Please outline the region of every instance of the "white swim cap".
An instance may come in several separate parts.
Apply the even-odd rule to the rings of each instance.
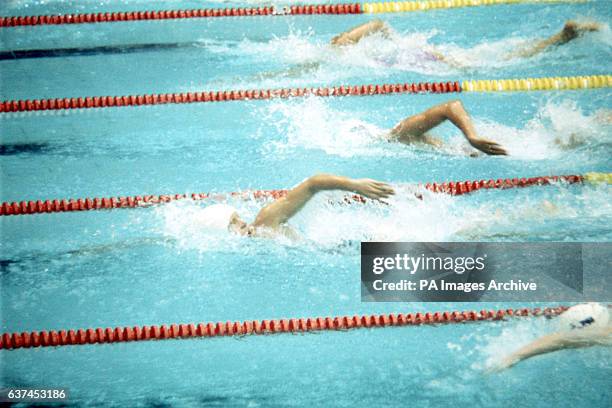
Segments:
[[[597,303],[587,303],[573,306],[561,314],[558,319],[561,330],[566,330],[588,328],[603,328],[607,326],[609,322],[609,313],[607,307]]]
[[[235,207],[225,204],[215,204],[206,207],[197,213],[193,220],[193,224],[200,228],[207,230],[220,230],[227,231],[232,216],[236,211]]]

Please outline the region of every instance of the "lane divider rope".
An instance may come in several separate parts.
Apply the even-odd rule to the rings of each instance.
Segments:
[[[363,13],[370,13],[374,14],[423,11],[439,9],[445,9],[482,6],[500,5],[527,4],[582,3],[589,1],[587,0],[420,0],[421,1],[385,2],[368,2],[362,4]]]
[[[612,75],[593,75],[589,76],[551,77],[534,78],[512,79],[482,80],[468,80],[462,82],[461,87],[463,92],[501,92],[524,91],[563,90],[591,89],[596,88],[612,87]]]
[[[161,325],[106,328],[97,328],[24,332],[20,333],[3,333],[0,337],[0,349],[9,349],[115,343],[153,340],[182,339],[204,337],[222,337],[287,333],[302,333],[316,331],[345,331],[350,329],[447,324],[469,322],[499,321],[507,318],[520,317],[556,316],[568,309],[565,305],[553,308],[516,309],[452,312],[364,315],[328,317],[236,321]]]
[[[423,1],[347,3],[318,5],[297,5],[281,7],[270,6],[253,8],[190,9],[172,10],[159,10],[65,14],[51,15],[5,16],[0,17],[0,27],[81,24],[157,20],[169,20],[222,17],[268,16],[313,15],[337,15],[375,13],[387,13],[421,11],[440,9],[508,4],[529,3],[533,4],[570,3],[581,3],[587,0],[421,0]]]
[[[17,112],[115,107],[150,105],[235,101],[242,100],[257,100],[316,96],[323,97],[359,95],[375,95],[393,93],[424,93],[428,92],[439,93],[461,92],[461,85],[457,82],[438,83],[417,83],[365,85],[326,87],[310,88],[286,88],[272,89],[216,91],[116,96],[103,96],[4,101],[0,102],[0,112]]]
[[[128,196],[96,198],[63,199],[11,202],[3,202],[0,206],[0,216],[23,215],[46,213],[72,212],[123,208],[135,208],[168,203],[179,200],[190,199],[195,201],[206,200],[222,200],[228,198],[235,198],[247,200],[254,199],[279,198],[285,196],[288,190],[258,190],[254,191],[236,192],[224,194],[195,193],[191,194]],[[605,183],[612,184],[612,173],[593,173],[578,175],[543,176],[527,178],[497,179],[435,183],[419,184],[419,186],[435,193],[443,193],[455,196],[462,195],[484,189],[505,189],[547,185],[553,183],[564,183],[573,184],[586,182],[591,183]],[[358,195],[346,195],[344,202],[348,203],[357,202],[366,202],[366,199]]]
[[[305,5],[296,5],[279,8],[274,6],[269,6],[253,8],[190,9],[172,10],[159,10],[116,12],[82,13],[55,15],[22,16],[0,17],[0,27],[77,24],[156,20],[170,20],[220,17],[269,16],[290,15],[319,15],[324,14],[333,15],[362,14],[361,3],[347,4]]]
[[[97,96],[43,99],[9,100],[0,102],[0,113],[101,108],[171,104],[179,104],[284,98],[307,97],[311,96],[324,97],[363,96],[371,95],[437,93],[530,91],[592,89],[597,88],[612,87],[612,75],[593,75],[587,76],[529,78],[517,79],[478,80],[458,82],[435,82],[357,85],[347,85],[312,88],[285,88],[254,90],[235,90],[135,95],[113,96]]]

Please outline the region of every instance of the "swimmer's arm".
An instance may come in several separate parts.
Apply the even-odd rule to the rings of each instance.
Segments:
[[[345,177],[333,175],[322,174],[313,176],[309,178],[288,192],[286,196],[279,199],[265,207],[259,212],[253,225],[256,227],[262,227],[276,228],[285,223],[302,209],[311,198],[318,192],[328,190],[340,190],[353,192],[372,199],[377,199],[386,198],[395,193],[389,185],[374,180],[366,179],[356,180]]]
[[[506,155],[507,153],[505,149],[497,143],[486,139],[480,138],[477,134],[471,119],[460,100],[454,100],[433,107],[421,113],[406,118],[391,130],[391,135],[399,141],[403,143],[410,144],[416,138],[433,145],[439,145],[439,142],[424,136],[428,131],[436,127],[447,120],[460,129],[464,136],[473,147],[489,155]]]
[[[523,360],[539,355],[572,348],[581,348],[604,344],[611,334],[612,330],[609,326],[608,328],[601,330],[585,330],[581,332],[554,333],[540,338],[523,347],[504,359],[498,367],[496,367],[496,371],[500,371],[511,367]]]
[[[457,68],[462,68],[465,66],[462,63],[450,56],[444,54],[434,47],[432,47],[428,49],[427,48],[426,52],[432,55],[436,60],[444,63],[450,66]]]
[[[357,43],[363,38],[377,32],[383,32],[384,34],[388,34],[388,28],[382,20],[375,19],[338,35],[331,40],[331,45],[348,45]]]
[[[563,45],[574,39],[585,32],[599,31],[602,27],[600,23],[594,22],[578,23],[568,20],[561,31],[550,37],[539,41],[533,45],[516,51],[508,55],[507,59],[516,57],[523,58],[528,58],[538,54],[553,46]]]
[[[307,74],[311,73],[317,70],[321,66],[320,62],[316,61],[309,61],[311,62],[300,63],[282,70],[272,71],[268,71],[257,74],[253,76],[254,79],[259,80],[282,77],[291,78],[296,78],[301,76]]]
[[[541,53],[551,46],[555,45],[559,45],[563,43],[563,37],[562,33],[558,33],[544,40],[539,41],[535,44],[531,45],[508,54],[507,59],[512,58],[528,58]]]

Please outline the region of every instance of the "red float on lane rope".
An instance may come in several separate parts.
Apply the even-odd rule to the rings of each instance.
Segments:
[[[171,104],[177,104],[249,100],[319,96],[329,97],[336,96],[346,96],[379,95],[397,93],[443,93],[462,92],[459,82],[422,83],[377,84],[350,86],[337,86],[313,88],[285,88],[254,90],[237,90],[137,95],[113,96],[96,96],[25,100],[9,100],[0,102],[0,113],[78,109],[106,108],[113,107]]]
[[[223,17],[254,16],[283,15],[322,14],[332,14],[336,15],[347,14],[362,14],[361,6],[358,2],[353,4],[317,5],[303,5],[279,8],[274,6],[252,8],[195,9],[185,10],[160,10],[94,13],[81,13],[57,15],[20,16],[0,17],[0,27],[78,24],[102,23],[132,21],[183,19]]]
[[[202,337],[211,337],[253,335],[318,331],[344,330],[362,328],[445,324],[480,321],[496,321],[511,317],[556,316],[568,309],[564,305],[554,308],[516,309],[449,312],[367,315],[341,316],[337,317],[241,321],[231,322],[173,324],[163,325],[86,329],[77,329],[14,333],[3,333],[0,337],[0,349],[10,349],[110,343]]]
[[[536,185],[546,185],[558,182],[565,182],[571,184],[579,183],[583,182],[583,176],[577,175],[564,175],[560,176],[544,176],[528,178],[498,179],[481,180],[477,181],[471,181],[440,183],[427,183],[424,187],[433,192],[440,192],[455,195],[461,195],[483,189],[502,189],[524,187]]]
[[[202,193],[166,195],[152,195],[123,197],[89,198],[36,201],[4,202],[0,204],[0,216],[82,211],[121,208],[130,208],[141,207],[172,202],[177,200],[190,199],[197,201],[208,199],[215,200],[220,200],[228,197],[248,199],[277,198],[284,196],[288,190],[258,190],[256,191],[236,192],[224,194],[212,194]],[[584,178],[580,175],[562,175],[560,176],[543,176],[527,178],[522,178],[434,183],[428,183],[421,186],[433,192],[450,194],[454,196],[461,195],[483,189],[504,189],[543,185],[560,182],[572,184],[583,182]],[[347,195],[344,201],[348,203],[355,202],[365,202],[366,199],[358,195]]]

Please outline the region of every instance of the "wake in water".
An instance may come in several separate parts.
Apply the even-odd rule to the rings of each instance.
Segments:
[[[505,324],[501,332],[496,335],[490,333],[490,331],[484,331],[474,334],[477,344],[474,348],[473,354],[477,357],[471,368],[478,371],[486,371],[495,367],[501,362],[503,358],[539,337],[545,334],[554,332],[556,328],[555,322],[545,319],[530,319],[528,320],[516,321],[509,324]]]
[[[305,32],[293,30],[286,36],[273,38],[266,42],[256,42],[246,39],[239,42],[214,47],[214,52],[230,54],[234,56],[248,57],[252,61],[268,64],[272,58],[285,68],[268,70],[247,78],[232,78],[232,83],[247,87],[251,86],[274,87],[286,85],[281,81],[291,79],[295,86],[310,85],[314,82],[325,82],[330,78],[339,81],[357,77],[368,76],[388,77],[398,73],[409,72],[430,76],[464,75],[477,69],[495,69],[522,64],[551,53],[558,53],[560,59],[575,58],[575,51],[567,55],[567,50],[582,47],[569,45],[560,47],[546,46],[532,55],[521,56],[521,51],[527,51],[544,39],[535,37],[513,36],[497,41],[486,40],[473,46],[463,47],[455,44],[433,41],[443,34],[435,30],[421,32],[405,31],[401,32],[390,28],[382,32],[377,32],[362,38],[357,42],[348,46],[337,47],[330,44],[331,38],[316,35],[312,29]],[[612,41],[609,25],[599,24],[598,32],[590,33],[586,39],[578,40],[609,45]]]
[[[479,131],[483,136],[494,135],[496,140],[508,149],[510,155],[513,159],[526,160],[546,160],[563,156],[574,156],[573,160],[584,162],[596,162],[598,158],[607,159],[610,155],[612,147],[612,135],[610,127],[611,123],[607,118],[609,111],[601,110],[588,115],[583,112],[574,101],[566,100],[558,102],[549,101],[539,108],[534,117],[521,128],[516,128],[494,122],[480,119],[476,121]],[[455,143],[460,142],[460,138],[456,137]]]
[[[506,324],[499,336],[488,334],[475,336],[479,343],[474,350],[482,357],[472,365],[473,369],[486,371],[490,373],[507,369],[524,360],[544,354],[553,353],[559,357],[562,353],[555,353],[564,349],[588,348],[595,346],[610,346],[612,341],[609,323],[609,315],[606,304],[584,303],[571,307],[558,317],[550,320],[540,319],[533,319],[529,321],[514,321],[509,328]],[[608,366],[607,362],[602,363],[601,368]],[[610,356],[609,349],[606,353]]]
[[[364,204],[340,204],[345,194],[338,192],[319,193],[290,223],[300,235],[300,240],[291,241],[286,238],[246,238],[223,231],[209,232],[197,222],[204,206],[187,201],[173,203],[156,208],[156,232],[173,241],[179,250],[212,251],[251,253],[268,253],[284,248],[299,248],[306,251],[337,250],[353,252],[359,249],[358,241],[457,241],[476,240],[513,241],[545,239],[550,240],[588,240],[591,235],[600,239],[602,233],[601,228],[612,220],[612,209],[609,205],[611,191],[608,185],[571,187],[562,185],[506,191],[479,192],[472,195],[460,197],[432,193],[424,189],[417,190],[423,199],[416,198],[414,185],[395,184],[396,195],[388,200],[388,204],[371,202]],[[252,201],[231,201],[245,220],[254,219],[264,203]],[[565,225],[578,222],[582,225],[581,236],[569,236]],[[483,202],[482,197],[485,193],[489,196]]]
[[[269,42],[258,42],[247,39],[223,46],[215,46],[214,51],[218,53],[228,53],[236,57],[242,57],[259,64],[269,65],[272,56],[278,67],[260,72],[249,77],[231,78],[232,86],[250,87],[254,86],[265,87],[276,87],[287,84],[282,81],[291,80],[295,86],[308,86],[315,82],[325,83],[332,77],[336,82],[355,77],[366,76],[386,76],[404,72],[415,72],[427,75],[445,75],[457,72],[456,68],[431,58],[427,51],[435,48],[428,42],[437,32],[411,33],[402,35],[392,32],[387,36],[377,33],[363,39],[350,47],[336,47],[331,45],[328,38],[320,38],[311,29],[305,32],[293,31],[285,37],[273,37]]]
[[[313,97],[298,101],[291,101],[287,102],[275,101],[253,113],[261,118],[261,126],[257,132],[257,136],[269,140],[272,134],[277,135],[271,142],[265,144],[266,153],[275,154],[280,154],[293,149],[320,149],[329,154],[345,157],[378,155],[384,155],[388,152],[383,136],[389,131],[366,121],[369,112],[351,111],[349,112],[333,109],[328,102],[320,98]]]
[[[258,137],[269,139],[274,134],[272,142],[265,145],[266,154],[282,154],[293,149],[318,149],[328,154],[344,157],[371,156],[398,157],[415,157],[424,149],[433,152],[433,147],[421,145],[406,145],[388,142],[386,138],[390,128],[367,121],[372,117],[370,111],[351,110],[347,111],[334,108],[334,102],[314,97],[296,101],[275,101],[257,110],[254,114],[263,119],[257,133]],[[612,147],[612,136],[609,112],[604,110],[588,115],[582,112],[575,102],[567,101],[549,102],[539,108],[534,117],[519,128],[480,118],[476,114],[474,120],[477,132],[483,137],[493,139],[507,149],[512,160],[546,160],[562,156],[574,155],[576,160],[595,161],[598,157],[609,158]],[[463,157],[477,152],[468,145],[458,130],[453,130],[454,134],[447,138],[439,153]],[[445,136],[441,130],[432,130],[434,136]],[[395,123],[405,118],[397,116]],[[413,115],[419,112],[406,112]]]

